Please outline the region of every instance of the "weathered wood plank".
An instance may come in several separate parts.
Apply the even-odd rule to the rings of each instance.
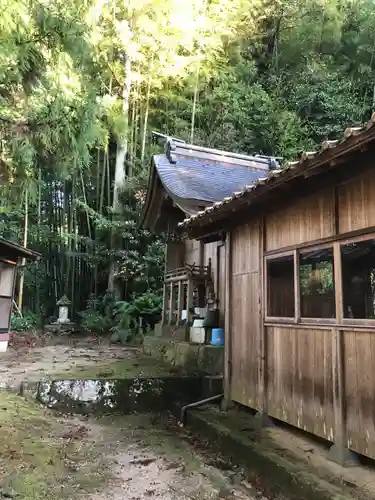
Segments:
[[[232,308],[231,317],[232,351],[231,355],[232,363],[231,390],[233,400],[256,409],[262,409],[259,394],[260,368],[261,360],[260,351],[261,347],[260,330],[260,242],[259,221],[235,229],[232,234]]]
[[[334,235],[335,227],[335,199],[333,188],[321,191],[310,196],[299,199],[294,204],[286,204],[278,210],[271,213],[266,216],[266,250],[270,251],[327,237]]]
[[[351,181],[338,187],[339,211],[339,230],[341,234],[344,233],[357,230],[375,225],[375,200],[373,195],[375,187],[375,176],[373,170],[369,170]]]
[[[268,392],[268,402],[270,415],[280,419],[307,431],[328,439],[329,431],[333,426],[332,386],[326,388],[325,380],[331,380],[332,366],[330,353],[331,349],[331,340],[330,331],[321,329],[315,330],[304,329],[293,326],[287,327],[277,326],[271,327],[267,325],[268,339],[268,358],[267,362],[269,383]]]
[[[360,422],[359,415],[358,381],[357,378],[357,360],[356,337],[356,332],[344,332],[344,350],[345,354],[344,359],[345,381],[345,389],[346,399],[345,397],[346,414],[347,446],[355,451],[359,447],[358,445],[357,438],[361,431],[359,423]]]
[[[358,392],[359,416],[359,424],[360,432],[356,439],[356,446],[357,450],[366,455],[374,455],[375,450],[374,433],[374,405],[375,401],[374,394],[372,360],[371,337],[375,334],[364,332],[357,332],[355,336],[357,356],[357,370]]]
[[[224,366],[224,400],[226,405],[228,405],[231,398],[232,353],[234,345],[233,342],[234,337],[233,334],[233,319],[231,302],[232,296],[232,263],[231,240],[231,234],[227,232],[225,247],[225,274],[224,279],[226,291],[225,298],[225,320],[224,333],[225,337]]]

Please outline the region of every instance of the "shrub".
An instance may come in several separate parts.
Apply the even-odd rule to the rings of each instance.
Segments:
[[[41,326],[41,317],[36,313],[28,312],[21,317],[12,313],[10,329],[14,331],[21,332],[34,329]]]

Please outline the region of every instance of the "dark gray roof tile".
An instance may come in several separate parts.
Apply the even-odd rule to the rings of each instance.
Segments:
[[[154,161],[159,177],[165,188],[172,196],[182,199],[193,199],[208,202],[213,202],[221,200],[237,191],[242,191],[247,185],[251,185],[260,178],[265,177],[264,162],[259,162],[263,169],[256,170],[257,163],[255,158],[253,170],[245,166],[222,163],[217,161],[198,158],[191,156],[186,156],[176,155],[176,163],[171,163],[165,154],[154,155]]]

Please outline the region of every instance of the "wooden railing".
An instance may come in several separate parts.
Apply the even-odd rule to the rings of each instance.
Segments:
[[[192,279],[201,279],[206,280],[210,279],[211,273],[211,265],[205,266],[201,266],[189,265],[187,264],[183,267],[177,268],[169,271],[165,274],[165,278],[164,282],[167,283],[175,281],[185,280]]]

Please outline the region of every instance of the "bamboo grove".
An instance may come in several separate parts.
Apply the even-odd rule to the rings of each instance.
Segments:
[[[146,186],[150,157],[159,147],[150,140],[153,130],[205,145],[239,152],[273,154],[291,159],[325,138],[335,138],[347,124],[359,124],[367,118],[374,105],[375,14],[370,0],[292,0],[271,2],[267,0],[84,0],[3,0],[0,24],[0,174],[1,191],[0,235],[40,251],[43,257],[40,262],[26,265],[17,284],[17,301],[20,309],[47,317],[56,313],[56,301],[64,294],[72,300],[73,317],[86,308],[88,302],[104,295],[108,289],[117,297],[129,301],[148,294],[158,295],[162,276],[164,250],[163,237],[157,238],[139,229],[137,224]]]

